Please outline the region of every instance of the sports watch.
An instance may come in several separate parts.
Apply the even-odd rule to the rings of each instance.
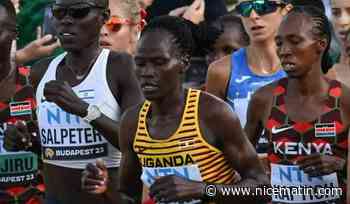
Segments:
[[[100,117],[102,114],[98,107],[95,105],[89,105],[87,110],[87,114],[83,119],[85,122],[90,123]]]

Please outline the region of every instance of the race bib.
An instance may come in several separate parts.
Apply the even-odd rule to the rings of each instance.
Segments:
[[[157,168],[149,167],[143,167],[141,178],[141,179],[146,187],[149,188],[154,182],[157,178],[165,176],[174,175],[195,181],[203,181],[202,177],[201,176],[200,171],[197,165],[185,165],[187,166],[171,167],[161,167]],[[191,200],[193,201],[183,202],[173,202],[170,204],[192,204],[199,203],[202,201],[200,200]]]
[[[38,168],[38,159],[36,155],[32,153],[28,152],[18,152],[16,153],[0,154],[0,186],[7,186],[5,187],[20,185],[26,185],[32,182],[36,179]]]
[[[341,196],[338,191],[338,181],[336,173],[318,177],[311,177],[303,172],[298,166],[291,165],[287,165],[271,164],[271,184],[274,189],[279,189],[277,193],[272,196],[272,201],[276,202],[291,203],[313,203],[336,200]]]
[[[39,128],[42,147],[43,158],[44,160],[59,161],[74,161],[95,159],[108,156],[108,143],[104,137],[95,129],[90,125],[81,119],[79,116],[66,112],[53,103],[44,103],[39,106],[38,113]],[[87,99],[94,97],[94,92],[90,90],[86,90],[79,94],[82,95]]]

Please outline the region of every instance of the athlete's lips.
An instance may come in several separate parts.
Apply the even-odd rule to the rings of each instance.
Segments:
[[[284,68],[285,71],[291,71],[295,69],[295,66],[296,64],[292,62],[288,61],[282,61],[281,63],[283,68]]]
[[[154,91],[160,88],[159,87],[156,83],[152,83],[146,82],[148,83],[141,83],[141,89],[144,91]]]
[[[111,43],[110,43],[106,41],[102,41],[101,39],[100,44],[101,46],[106,47],[111,46]]]
[[[68,31],[61,31],[63,32],[59,32],[59,37],[60,35],[61,39],[70,39],[75,37],[77,35],[75,33]]]
[[[253,31],[257,31],[262,29],[266,27],[259,25],[254,25],[256,26],[252,26],[250,29]]]

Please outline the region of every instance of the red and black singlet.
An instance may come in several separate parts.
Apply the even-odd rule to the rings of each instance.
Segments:
[[[0,189],[3,191],[0,200],[0,204],[5,203],[12,203],[13,200],[19,200],[23,198],[17,196],[25,192],[32,192],[29,187],[35,188],[39,191],[43,190],[42,180],[38,175],[38,158],[34,153],[22,151],[20,152],[8,152],[3,148],[4,132],[8,124],[14,124],[18,121],[22,121],[26,123],[29,132],[36,135],[36,121],[35,114],[36,103],[34,97],[34,89],[30,84],[28,79],[29,73],[29,68],[21,67],[16,69],[16,88],[15,95],[7,101],[1,101],[0,104]],[[41,203],[35,198],[30,198],[33,196],[31,196],[24,198],[27,202],[20,201],[18,202],[29,204],[36,204]]]
[[[332,155],[346,159],[348,152],[348,140],[349,128],[344,125],[341,114],[340,105],[340,98],[342,94],[341,84],[336,81],[330,81],[330,86],[327,99],[323,109],[323,113],[315,121],[307,122],[294,121],[288,117],[285,100],[288,79],[284,78],[278,82],[274,90],[274,100],[271,112],[265,128],[265,133],[269,139],[270,145],[268,155],[268,159],[271,165],[271,184],[275,187],[309,187],[314,189],[321,188],[337,191],[332,187],[338,187],[342,188],[343,196],[336,196],[309,195],[304,192],[305,195],[291,195],[273,196],[274,203],[345,203],[346,181],[346,171],[336,173],[321,177],[310,177],[293,164],[300,157],[317,153],[325,155]]]

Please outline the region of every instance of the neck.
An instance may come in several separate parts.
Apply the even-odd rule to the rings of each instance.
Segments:
[[[339,63],[342,64],[346,65],[350,65],[350,58],[347,54],[345,50],[342,50],[340,59]]]
[[[11,69],[11,65],[10,60],[6,60],[8,61],[0,62],[0,81],[1,81],[7,77],[10,73]]]
[[[311,68],[315,71],[311,71],[303,77],[293,78],[289,78],[288,87],[288,93],[297,97],[300,96],[307,96],[324,95],[322,94],[328,91],[328,88],[327,83],[323,75],[321,70],[320,65],[315,67]]]
[[[87,66],[87,63],[89,63],[96,58],[96,56],[100,53],[101,49],[101,47],[97,44],[99,43],[93,43],[93,44],[78,51],[71,51],[67,53],[66,60],[66,64],[67,64],[75,70],[77,74],[85,73],[87,69],[91,68]]]
[[[170,91],[172,92],[168,95],[159,100],[152,101],[152,116],[160,116],[175,115],[181,113],[183,109],[185,99],[184,95],[184,91],[181,87],[177,87],[175,91]]]
[[[259,73],[266,74],[270,74],[275,72],[281,68],[280,65],[280,61],[278,56],[276,52],[276,46],[274,41],[269,41],[267,42],[252,42],[252,43],[247,49],[248,63],[251,68]]]

